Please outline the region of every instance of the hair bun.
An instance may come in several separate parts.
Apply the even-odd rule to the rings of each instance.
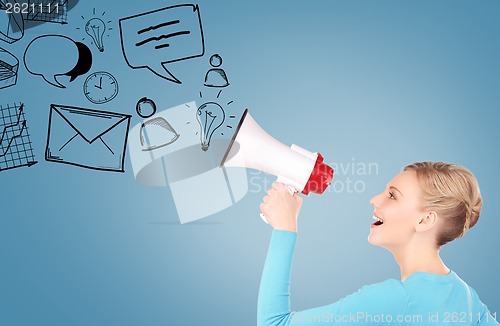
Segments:
[[[476,179],[472,173],[467,169],[459,165],[440,162],[418,162],[407,166],[406,165],[405,170],[412,170],[416,172],[423,194],[423,206],[427,209],[434,210],[444,222],[440,230],[436,240],[439,247],[457,238],[462,236],[477,223],[482,206],[482,200],[479,187]]]
[[[478,197],[473,205],[469,205],[469,208],[467,212],[466,218],[465,227],[467,230],[473,227],[477,222],[479,218],[481,209],[482,209],[482,201],[481,197]]]

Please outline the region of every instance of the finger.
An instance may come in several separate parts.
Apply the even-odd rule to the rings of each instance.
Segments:
[[[259,207],[261,212],[264,213],[265,209],[265,204],[263,203],[261,203]]]
[[[283,184],[278,182],[274,182],[272,186],[272,188],[278,191],[282,189],[284,185]]]

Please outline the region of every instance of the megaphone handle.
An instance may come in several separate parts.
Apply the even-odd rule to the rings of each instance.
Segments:
[[[296,189],[290,186],[286,185],[287,189],[292,196],[299,191],[296,190]],[[263,221],[267,224],[269,224],[269,223],[265,217],[263,213],[260,213],[260,216]]]

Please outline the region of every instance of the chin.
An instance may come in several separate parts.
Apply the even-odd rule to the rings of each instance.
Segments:
[[[370,244],[377,246],[379,246],[379,245],[375,238],[372,234],[371,232],[370,234],[369,234],[367,239]]]
[[[370,233],[367,239],[370,244],[376,246],[387,249],[387,247],[375,236],[371,233]]]

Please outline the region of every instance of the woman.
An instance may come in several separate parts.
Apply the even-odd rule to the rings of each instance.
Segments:
[[[377,325],[499,325],[483,303],[479,299],[477,293],[444,264],[439,255],[440,246],[464,235],[478,220],[482,204],[482,200],[477,182],[471,172],[461,166],[439,162],[423,162],[409,165],[389,183],[384,191],[371,199],[370,203],[374,208],[373,217],[376,221],[370,226],[369,243],[385,248],[391,252],[399,265],[401,273],[401,281],[393,279],[367,286],[333,304],[304,311],[291,313],[289,303],[289,285],[292,260],[297,233],[297,217],[303,200],[296,194],[291,196],[284,185],[275,182],[259,207],[273,229],[270,245],[261,281],[258,304],[258,325],[334,325],[338,324]]]

